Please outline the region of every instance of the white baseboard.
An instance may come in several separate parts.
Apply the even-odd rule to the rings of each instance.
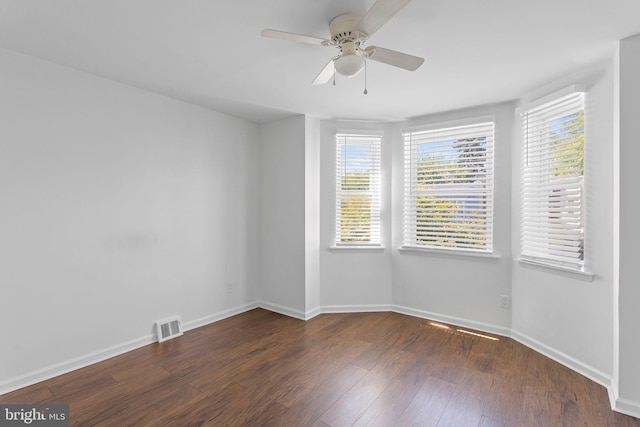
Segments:
[[[332,306],[324,306],[320,307],[321,313],[341,313],[376,312],[384,312],[391,311],[391,305],[334,305]]]
[[[616,407],[616,401],[618,398],[618,386],[615,377],[613,377],[607,389],[608,395],[610,403],[610,405],[612,409]]]
[[[603,386],[608,389],[612,386],[612,377],[599,370],[588,365],[547,345],[516,330],[511,330],[511,338],[530,348],[575,371]]]
[[[637,402],[631,401],[627,399],[619,398],[615,400],[615,404],[611,407],[614,411],[640,419],[640,404]]]
[[[0,395],[11,392],[60,375],[85,367],[105,360],[142,347],[155,342],[156,338],[154,334],[150,334],[143,337],[113,346],[56,364],[22,375],[7,380],[0,383]]]
[[[259,301],[257,304],[258,307],[277,313],[302,320],[308,320],[307,315],[305,312],[287,307],[277,304],[264,301]]]
[[[229,317],[231,317],[245,312],[259,307],[258,303],[254,302],[236,307],[228,310],[211,315],[196,319],[192,321],[186,322],[182,325],[185,332],[186,331],[201,327]]]
[[[418,317],[450,324],[457,326],[469,328],[497,335],[509,337],[511,336],[511,330],[505,327],[474,321],[468,319],[451,316],[397,305],[392,305],[391,310],[397,313]]]
[[[313,309],[306,312],[305,319],[305,320],[309,320],[318,315],[323,313],[322,312],[321,307],[317,307]]]
[[[611,382],[610,386],[607,388],[611,407],[614,411],[640,419],[640,403],[632,401],[619,397],[619,390],[617,382],[614,377]]]

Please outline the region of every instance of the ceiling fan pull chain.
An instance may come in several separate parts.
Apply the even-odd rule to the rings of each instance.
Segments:
[[[364,84],[365,82],[364,94],[365,96],[368,92],[367,87],[367,63],[365,59],[364,66],[364,72],[365,76]]]

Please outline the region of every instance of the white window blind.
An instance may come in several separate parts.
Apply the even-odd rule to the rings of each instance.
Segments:
[[[336,245],[353,245],[357,246],[368,245],[379,246],[381,242],[380,221],[381,199],[380,179],[381,171],[381,135],[375,135],[338,133],[336,137]]]
[[[474,124],[414,132],[404,132],[405,148],[404,242],[403,247],[489,253],[493,252],[493,148],[494,122],[483,122]]]
[[[521,255],[523,259],[550,264],[582,271],[584,264],[584,218],[583,205],[584,147],[584,92],[574,92],[528,110],[522,113],[524,135],[522,184],[521,189]]]

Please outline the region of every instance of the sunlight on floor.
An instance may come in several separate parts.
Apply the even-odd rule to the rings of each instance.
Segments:
[[[458,328],[454,330],[453,328],[447,325],[435,322],[429,322],[429,325],[441,329],[453,332],[457,332],[483,338],[494,341],[499,341],[499,339],[495,337],[493,337],[470,331]]]
[[[459,332],[475,336],[480,337],[494,341],[499,341],[499,339],[494,337],[489,336],[473,332],[461,329],[457,329],[456,331]]]

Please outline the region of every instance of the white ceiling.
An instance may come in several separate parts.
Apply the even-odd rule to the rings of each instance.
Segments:
[[[326,118],[386,120],[399,120],[431,113],[514,99],[555,78],[613,54],[617,40],[640,33],[640,0],[413,0],[374,35],[368,43],[424,57],[427,61],[413,73],[369,60],[367,78],[368,94],[364,96],[364,74],[348,79],[338,75],[337,85],[312,86],[311,82],[336,51],[330,47],[320,47],[260,37],[263,27],[329,38],[328,23],[334,16],[349,12],[364,14],[375,0],[0,0],[0,46],[20,52],[260,123],[300,113]]]

